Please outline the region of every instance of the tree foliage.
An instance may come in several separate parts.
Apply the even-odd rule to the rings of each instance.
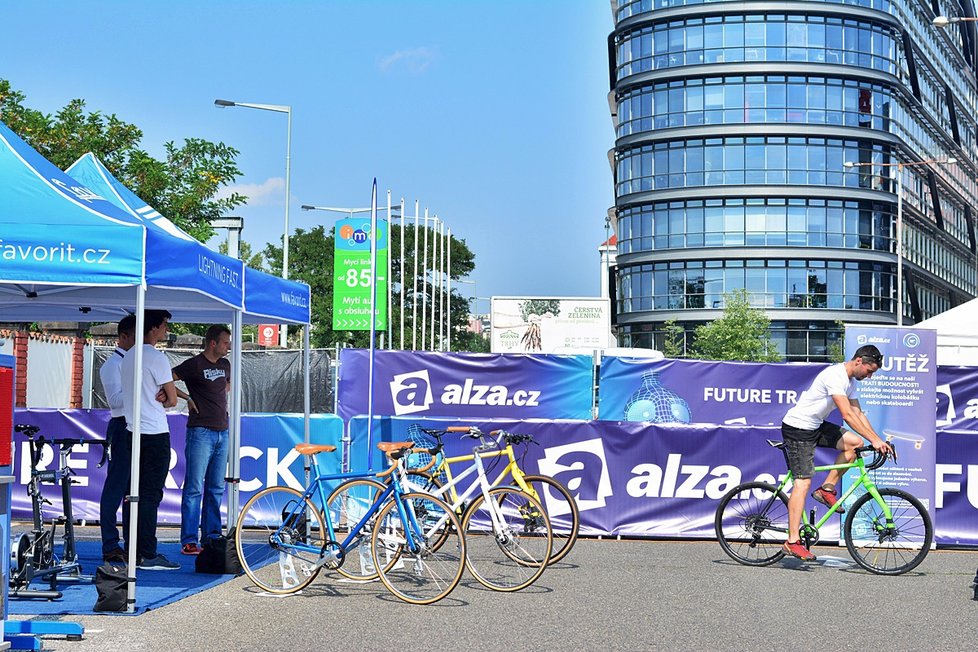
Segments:
[[[400,315],[405,314],[404,348],[431,349],[432,309],[435,324],[444,324],[444,309],[449,303],[445,288],[432,280],[430,270],[435,251],[433,230],[423,227],[406,226],[404,230],[404,258],[400,256],[401,228],[396,225],[390,231],[391,286],[393,294],[390,319],[391,341],[385,344],[388,348],[400,348]],[[289,278],[309,283],[312,294],[312,345],[318,347],[327,347],[338,343],[360,347],[369,346],[369,331],[336,331],[332,329],[333,307],[334,232],[318,226],[309,231],[298,229],[289,238]],[[477,340],[464,331],[470,311],[469,301],[453,287],[451,291],[449,329],[452,350],[483,350],[487,345],[484,340]],[[450,277],[454,280],[464,277],[474,269],[474,256],[463,240],[452,235]],[[270,269],[280,271],[283,257],[281,245],[268,244],[262,254]],[[427,275],[423,271],[425,259],[425,230],[429,231],[427,239]],[[440,345],[436,328],[435,347]],[[417,241],[417,260],[414,252]],[[405,298],[401,302],[401,288]],[[422,326],[427,327],[422,335]]]
[[[663,325],[662,329],[664,337],[663,344],[663,355],[668,358],[678,359],[685,356],[684,345],[684,340],[685,330],[674,320],[667,320]]]
[[[143,134],[137,126],[121,120],[113,114],[107,116],[97,111],[87,113],[85,100],[74,99],[52,115],[25,106],[25,95],[12,89],[8,81],[0,78],[0,119],[37,151],[61,169],[65,169],[86,153],[91,152],[125,185],[144,201],[193,236],[205,242],[214,232],[210,222],[245,202],[247,198],[235,192],[225,198],[217,195],[221,187],[234,182],[241,173],[236,164],[237,150],[226,145],[188,137],[180,147],[170,142],[165,143],[166,157],[159,161],[139,147]]]
[[[709,360],[733,360],[763,362],[773,362],[780,361],[781,357],[770,334],[770,319],[760,310],[753,308],[749,302],[749,295],[744,288],[724,295],[725,305],[722,317],[708,324],[701,325],[696,328],[693,349],[696,357]]]

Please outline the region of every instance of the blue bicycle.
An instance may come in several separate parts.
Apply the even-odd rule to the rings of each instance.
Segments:
[[[244,572],[262,590],[276,594],[292,594],[308,586],[324,567],[351,579],[368,581],[376,577],[397,597],[412,604],[430,604],[447,596],[461,580],[466,554],[463,531],[453,510],[443,501],[430,495],[403,491],[395,469],[413,445],[409,442],[377,444],[393,462],[388,470],[380,474],[358,472],[321,475],[316,454],[335,451],[334,445],[299,444],[294,449],[311,458],[311,482],[303,491],[281,486],[266,488],[255,495],[243,506],[236,528],[236,547]],[[333,481],[346,481],[327,496],[327,485]],[[390,475],[390,482],[384,485],[372,478]]]

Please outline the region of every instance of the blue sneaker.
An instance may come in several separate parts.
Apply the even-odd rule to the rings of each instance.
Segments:
[[[177,570],[181,568],[180,564],[170,561],[163,554],[158,554],[154,557],[141,559],[138,564],[138,568],[144,570]]]

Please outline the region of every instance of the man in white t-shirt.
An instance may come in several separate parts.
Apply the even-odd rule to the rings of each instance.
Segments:
[[[142,348],[142,368],[137,372],[135,360],[135,347],[127,352],[121,364],[124,414],[129,432],[133,432],[135,403],[134,380],[138,372],[141,379],[139,398],[140,404],[140,461],[138,517],[136,542],[138,568],[146,570],[179,570],[180,565],[169,560],[158,552],[156,535],[158,512],[170,463],[170,438],[165,409],[176,405],[177,397],[169,362],[165,354],[155,348],[155,344],[166,337],[170,313],[165,310],[146,310],[144,318],[144,344]],[[156,397],[161,394],[162,402]]]
[[[856,382],[870,378],[881,366],[883,357],[878,348],[871,344],[858,348],[851,360],[828,367],[817,375],[810,388],[805,391],[783,419],[782,433],[788,460],[794,483],[788,503],[789,534],[784,546],[785,552],[806,561],[815,560],[815,556],[800,542],[800,523],[813,472],[815,446],[833,448],[840,451],[834,464],[850,463],[855,459],[855,449],[864,445],[863,437],[878,451],[892,455],[892,448],[879,437],[860,408],[858,400],[852,398]],[[842,470],[831,470],[822,485],[811,494],[814,499],[828,506],[835,505],[837,498],[836,485],[841,477]],[[856,434],[824,419],[835,409],[839,410],[843,420]]]

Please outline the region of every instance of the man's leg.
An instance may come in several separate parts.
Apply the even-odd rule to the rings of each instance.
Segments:
[[[198,535],[201,519],[201,498],[204,485],[206,471],[212,448],[210,430],[198,427],[187,428],[186,434],[185,453],[186,471],[181,502],[181,544],[198,543]]]
[[[170,441],[169,432],[160,434],[142,435],[141,440],[140,471],[140,493],[138,506],[137,543],[138,556],[145,559],[156,557],[158,553],[156,533],[159,506],[163,497],[163,490],[169,468],[170,456]]]
[[[117,417],[110,420],[106,433],[106,439],[110,447],[110,455],[105,480],[100,497],[99,512],[103,556],[120,550],[120,538],[117,526],[116,514],[129,488],[131,457],[131,437],[123,417]]]
[[[201,532],[203,541],[221,536],[222,532],[221,505],[225,489],[225,479],[227,468],[229,436],[227,431],[209,431],[213,442],[213,446],[206,471],[204,493],[202,504]]]
[[[788,513],[789,525],[788,542],[797,542],[800,538],[800,526],[805,505],[806,497],[811,484],[811,478],[797,478],[793,480],[793,485],[788,502]]]
[[[856,457],[855,449],[864,445],[863,439],[859,436],[851,432],[844,431],[842,436],[835,445],[835,448],[840,451],[835,461],[835,464],[841,464],[850,463],[854,461]],[[833,490],[841,478],[843,470],[833,469],[828,474],[823,486]]]

